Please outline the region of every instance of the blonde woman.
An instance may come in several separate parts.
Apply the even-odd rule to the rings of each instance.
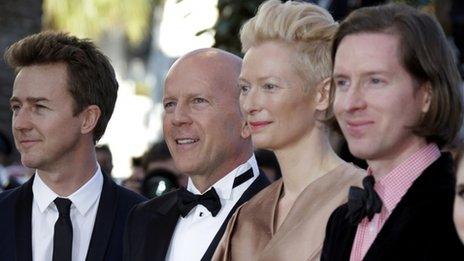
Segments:
[[[330,146],[327,126],[322,122],[329,103],[328,98],[332,65],[330,54],[330,43],[338,25],[327,11],[315,5],[299,2],[283,2],[272,0],[261,5],[257,14],[244,25],[241,31],[242,48],[245,53],[239,83],[241,90],[240,103],[256,147],[269,149],[275,152],[282,171],[282,178],[265,189],[241,208],[229,222],[226,232],[212,260],[319,260],[327,220],[334,209],[346,201],[346,196],[351,185],[358,185],[363,177],[363,171],[345,162],[338,157]]]

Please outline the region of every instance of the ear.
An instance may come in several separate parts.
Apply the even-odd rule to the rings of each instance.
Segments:
[[[319,83],[316,87],[315,104],[316,104],[315,108],[319,111],[324,111],[328,109],[329,105],[329,98],[331,82],[331,77],[328,77]]]
[[[86,108],[80,113],[80,116],[82,120],[81,127],[81,133],[83,134],[87,134],[93,131],[98,122],[99,119],[101,115],[101,111],[99,107],[96,105],[91,105]]]
[[[423,94],[422,101],[422,105],[421,109],[422,113],[426,113],[429,111],[431,103],[432,97],[432,87],[430,82],[427,82],[420,87]]]
[[[246,121],[243,121],[241,133],[241,137],[244,139],[246,139],[250,138],[251,134],[251,131]]]

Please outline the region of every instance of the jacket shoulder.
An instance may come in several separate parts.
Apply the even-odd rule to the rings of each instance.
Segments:
[[[0,209],[5,210],[4,206],[5,207],[10,204],[11,204],[16,201],[16,199],[20,192],[21,186],[10,190],[5,191],[0,193]]]
[[[130,204],[137,204],[143,202],[147,200],[146,198],[134,192],[119,185],[116,185],[120,199],[121,200],[129,203]]]
[[[171,206],[175,204],[177,201],[177,190],[175,190],[158,197],[154,198],[140,203],[135,206],[132,211],[136,216],[145,215],[151,215],[156,212],[167,207],[167,206]]]

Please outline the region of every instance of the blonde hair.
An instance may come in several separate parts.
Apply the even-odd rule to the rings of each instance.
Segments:
[[[316,5],[308,3],[290,1],[282,3],[278,0],[270,0],[265,2],[260,6],[256,15],[245,23],[241,29],[240,33],[240,37],[242,45],[242,52],[246,52],[252,47],[267,41],[281,41],[295,46],[297,51],[295,62],[295,68],[302,77],[308,81],[309,85],[304,87],[306,92],[310,86],[315,86],[323,80],[331,76],[332,71],[331,48],[331,42],[339,24],[335,22],[330,14],[324,9]]]

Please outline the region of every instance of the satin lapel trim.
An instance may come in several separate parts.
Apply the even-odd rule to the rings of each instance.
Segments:
[[[233,207],[226,218],[218,231],[212,241],[202,258],[201,261],[211,260],[212,257],[224,233],[228,223],[230,219],[237,209],[239,207],[244,203],[250,199],[264,188],[270,184],[269,180],[266,177],[263,171],[261,169],[258,177],[245,191],[237,202]]]
[[[144,248],[144,255],[145,260],[165,260],[168,249],[176,226],[180,216],[180,212],[178,210],[176,205],[177,201],[177,192],[176,194],[163,204],[153,215],[149,223],[147,228],[146,239],[143,241],[145,245]]]
[[[89,246],[87,253],[86,261],[99,261],[103,260],[109,243],[111,238],[111,234],[115,219],[116,215],[118,198],[119,197],[115,183],[109,179],[106,175],[103,175],[104,180],[95,222]]]
[[[16,203],[15,218],[15,228],[16,234],[15,238],[16,250],[16,254],[17,260],[26,261],[32,261],[32,230],[31,226],[32,218],[32,210],[33,198],[32,187],[34,176],[21,188],[20,194]]]

